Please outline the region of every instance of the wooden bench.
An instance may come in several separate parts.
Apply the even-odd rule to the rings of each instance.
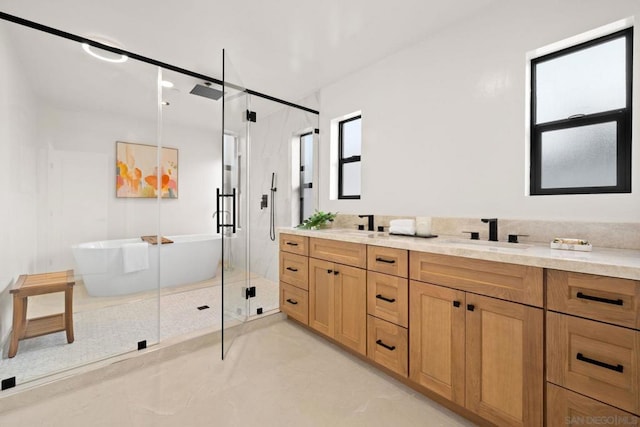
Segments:
[[[75,283],[73,270],[59,272],[27,275],[21,275],[10,291],[13,296],[13,326],[8,357],[12,358],[17,354],[19,340],[25,339],[62,331],[66,331],[67,342],[71,344],[74,340],[73,323],[73,287]],[[65,312],[27,320],[28,297],[52,293],[65,291]]]

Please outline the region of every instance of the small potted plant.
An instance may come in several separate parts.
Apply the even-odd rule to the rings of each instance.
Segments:
[[[328,222],[332,222],[338,213],[324,212],[316,210],[315,213],[301,223],[297,228],[315,230],[325,228]]]

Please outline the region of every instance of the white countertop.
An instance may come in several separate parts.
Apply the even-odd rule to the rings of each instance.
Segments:
[[[640,280],[640,250],[619,249],[594,247],[591,252],[585,252],[551,249],[548,244],[534,243],[521,243],[491,242],[467,239],[451,236],[440,236],[436,238],[424,238],[408,236],[397,236],[386,233],[361,231],[346,229],[305,230],[294,228],[281,227],[277,231],[284,233],[379,246],[479,259],[585,273]]]

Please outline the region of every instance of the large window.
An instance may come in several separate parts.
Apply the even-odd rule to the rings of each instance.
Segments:
[[[356,116],[339,122],[338,127],[339,142],[338,153],[338,199],[360,199],[361,185],[361,116]]]
[[[532,91],[531,102],[531,184],[530,191],[532,195],[601,193],[623,193],[631,191],[631,160],[632,48],[633,30],[629,28],[625,30],[531,60]]]

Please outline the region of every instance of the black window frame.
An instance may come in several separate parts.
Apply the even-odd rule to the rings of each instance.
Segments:
[[[361,119],[361,114],[338,122],[338,195],[338,199],[360,199],[362,194],[354,195],[343,195],[343,166],[350,163],[361,162],[361,155],[348,157],[348,158],[343,157],[344,150],[343,149],[343,127],[345,123]]]
[[[300,175],[299,196],[299,220],[301,225],[305,219],[304,216],[304,188],[313,188],[313,181],[307,183],[304,181],[304,177],[305,173],[303,161],[303,141],[305,137],[311,136],[313,137],[313,132],[309,131],[299,136],[299,171]],[[313,146],[313,139],[312,140],[312,148]]]
[[[531,99],[530,122],[530,195],[602,194],[607,193],[631,193],[631,187],[632,112],[633,54],[633,26],[625,29],[554,52],[531,60]],[[536,124],[536,65],[619,38],[626,38],[626,107],[613,110],[585,114],[577,113],[567,118]],[[617,141],[616,186],[605,186],[541,188],[542,175],[541,171],[542,163],[542,136],[544,132],[575,128],[615,121],[617,129]]]

